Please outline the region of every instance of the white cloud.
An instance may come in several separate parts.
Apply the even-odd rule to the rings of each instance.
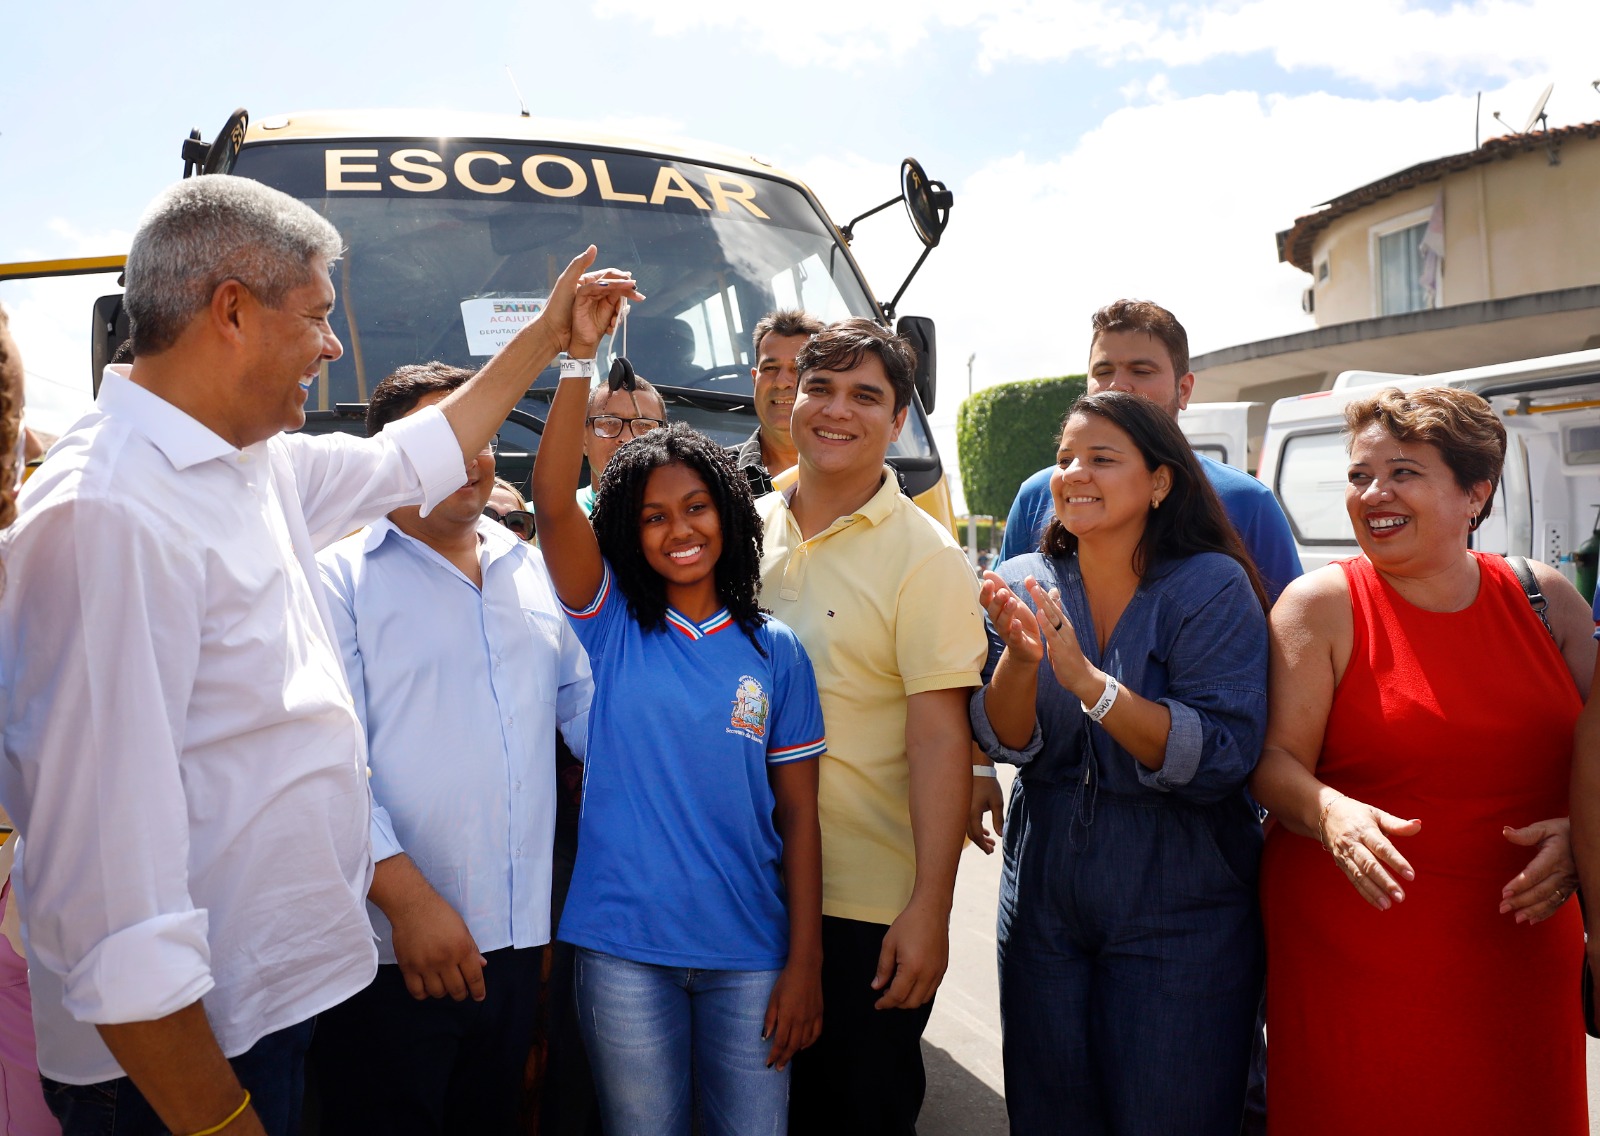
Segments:
[[[28,422],[37,427],[56,434],[88,408],[91,398],[92,380],[88,341],[92,304],[97,297],[118,291],[115,273],[0,283],[0,302],[6,306],[11,331],[25,364]],[[17,261],[120,254],[127,250],[132,235],[124,231],[85,232],[58,218],[48,223],[49,241],[18,251]]]
[[[1082,370],[1088,347],[1088,318],[1095,308],[1122,295],[1151,299],[1172,309],[1188,328],[1195,353],[1311,328],[1298,303],[1308,276],[1277,261],[1274,234],[1323,201],[1422,160],[1472,148],[1474,100],[1469,94],[1427,100],[1360,100],[1319,93],[1292,97],[1236,92],[1126,107],[1113,113],[1065,154],[1013,154],[963,176],[934,167],[929,175],[951,180],[956,195],[950,228],[901,303],[901,311],[934,314],[938,321],[942,387],[934,421],[949,468],[955,468],[954,414],[966,391],[966,358],[975,352],[975,386]],[[893,193],[896,166],[847,154],[786,162],[842,220]],[[855,253],[881,299],[892,295],[919,250],[900,211],[888,211],[858,229]],[[1485,95],[1484,121],[1499,106],[1519,125],[1540,84],[1524,82]]]
[[[671,0],[643,5],[616,0],[597,0],[594,13],[607,18],[627,17],[644,21],[659,35],[675,36],[703,28],[730,28],[745,32],[754,48],[796,64],[847,67],[888,57],[903,57],[927,37],[930,17],[938,18],[939,9],[955,7],[947,0],[918,4],[895,0],[864,4],[856,0],[811,0],[800,10],[788,5],[735,5],[716,0]]]
[[[1423,84],[1451,84],[1466,75],[1504,79],[1594,62],[1593,42],[1600,34],[1600,6],[1588,0],[1474,0],[1438,12],[1405,0],[1346,0],[1335,10],[1307,5],[1301,0],[1250,0],[1152,12],[1133,7],[1136,17],[1107,16],[1094,5],[1028,1],[1019,5],[999,5],[980,21],[981,64],[986,68],[1010,59],[1059,60],[1082,54],[1106,62],[1129,60],[1155,61],[1169,68],[1264,52],[1287,72],[1316,68],[1387,91]]]
[[[1593,44],[1600,38],[1600,4],[1585,0],[1462,0],[1445,12],[1423,7],[1412,0],[1345,0],[1335,9],[1294,0],[1223,0],[1206,5],[1108,4],[1091,0],[881,0],[865,5],[852,0],[812,0],[801,19],[785,5],[731,5],[709,0],[661,0],[646,6],[599,0],[597,14],[645,20],[658,35],[680,35],[702,27],[741,30],[755,47],[795,64],[847,67],[870,61],[905,58],[936,29],[968,29],[975,35],[976,62],[985,71],[1012,60],[1055,61],[1083,58],[1104,64],[1144,60],[1172,68],[1265,53],[1287,72],[1319,68],[1385,92],[1422,84],[1453,84],[1468,76],[1503,80],[1547,71],[1596,66]]]

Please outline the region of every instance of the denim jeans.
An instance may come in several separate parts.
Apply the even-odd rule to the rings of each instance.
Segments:
[[[252,1095],[252,1107],[269,1136],[294,1136],[299,1132],[304,1088],[305,1060],[315,1026],[315,1018],[262,1037],[247,1051],[229,1060],[239,1081]],[[168,1130],[128,1077],[86,1085],[65,1084],[41,1077],[46,1103],[62,1125],[63,1136],[167,1136]]]
[[[1245,807],[1198,808],[1150,795],[1141,800],[1101,793],[1092,826],[1072,814],[1072,787],[1018,781],[1007,820],[999,931],[1004,1064],[1011,1132],[1021,1134],[1062,1131],[1088,1136],[1182,1134],[1189,1136],[1239,1136],[1264,967],[1256,891],[1261,835]]]
[[[779,972],[701,970],[640,963],[586,949],[578,949],[575,988],[583,1035],[598,1091],[604,1130],[608,1136],[688,1136],[696,1112],[703,1136],[782,1136],[786,1133],[789,1073],[766,1066],[771,1043],[761,1037],[768,1001]]]

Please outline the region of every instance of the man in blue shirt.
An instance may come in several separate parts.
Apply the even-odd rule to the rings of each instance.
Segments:
[[[320,1017],[312,1058],[321,1075],[325,1130],[334,1132],[513,1131],[537,1010],[542,949],[551,939],[550,901],[555,801],[555,728],[579,756],[584,753],[592,683],[587,658],[560,611],[539,551],[483,514],[495,478],[492,447],[467,464],[467,484],[427,514],[408,507],[327,549],[318,558],[356,709],[369,738],[374,872],[368,907],[379,942],[380,972],[370,987]],[[432,363],[402,368],[375,388],[368,410],[368,433],[441,400],[472,375],[468,370]]]
[[[1114,389],[1138,394],[1166,408],[1175,419],[1190,400],[1195,377],[1190,370],[1186,331],[1170,312],[1153,303],[1121,299],[1095,312],[1087,381],[1089,394]],[[1195,454],[1260,573],[1269,598],[1275,601],[1282,589],[1302,572],[1290,527],[1271,490],[1249,474],[1199,453]],[[1029,477],[1021,486],[1009,512],[1001,556],[1002,560],[1036,550],[1054,508],[1049,485],[1054,465]]]

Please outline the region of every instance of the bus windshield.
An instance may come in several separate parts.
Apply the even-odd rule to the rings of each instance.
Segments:
[[[779,180],[654,155],[504,141],[342,140],[257,143],[243,148],[234,171],[290,193],[328,217],[344,238],[347,251],[332,275],[339,302],[331,321],[346,351],[317,386],[309,411],[365,401],[378,381],[402,364],[436,360],[478,368],[543,305],[560,270],[586,242],[599,246],[600,263],[632,271],[649,300],[634,309],[610,349],[626,354],[638,373],[660,387],[675,388],[668,411],[727,444],[747,438],[756,425],[751,407],[751,327],[766,311],[800,306],[823,320],[876,316],[873,304],[829,225],[801,189]],[[893,453],[912,458],[933,456],[920,410],[916,408]],[[552,366],[537,377],[523,408],[542,420],[557,373]],[[538,439],[522,438],[531,453]]]

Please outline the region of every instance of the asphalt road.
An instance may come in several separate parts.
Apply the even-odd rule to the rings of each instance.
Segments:
[[[989,858],[970,844],[963,853],[953,905],[950,966],[924,1037],[923,1050],[928,1076],[928,1090],[918,1129],[920,1136],[984,1136],[1007,1133],[1001,1051],[995,947],[995,915],[1000,869],[999,851]],[[1589,1039],[1589,1106],[1592,1136],[1600,1136],[1600,1041]],[[1009,770],[1001,768],[1003,783],[1009,793]]]

